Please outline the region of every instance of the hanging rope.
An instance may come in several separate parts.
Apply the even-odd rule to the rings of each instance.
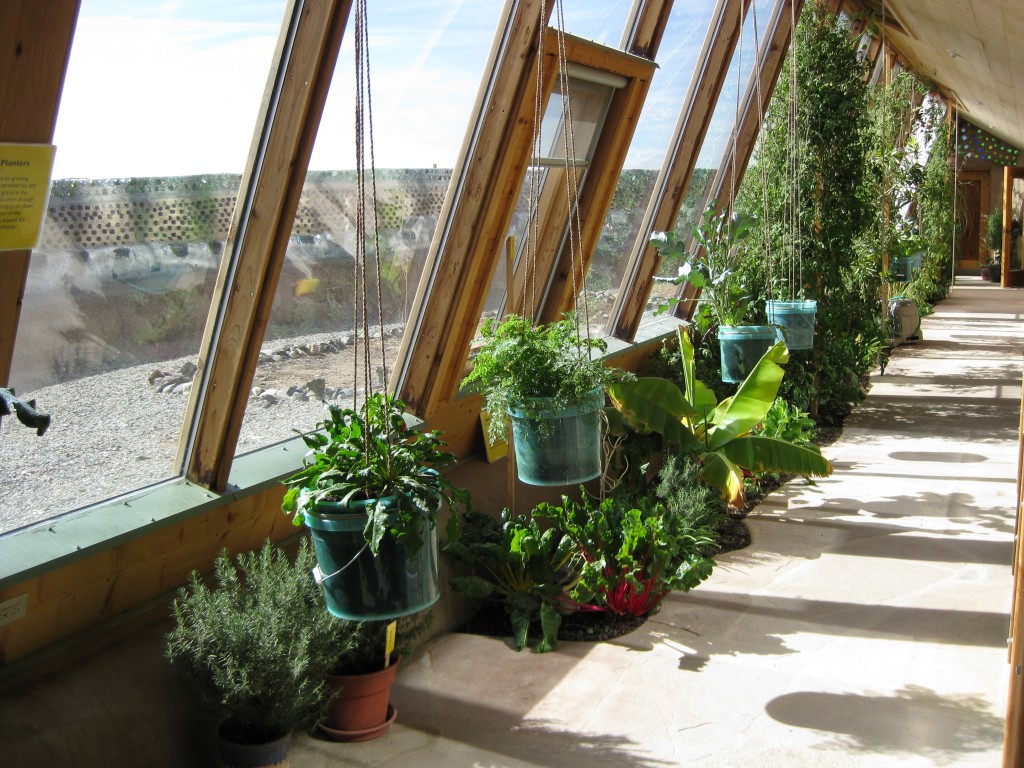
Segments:
[[[764,64],[761,58],[761,47],[755,1],[752,7],[756,57],[754,66],[756,75],[754,79],[758,122],[758,148],[757,152],[761,173],[762,207],[763,211],[762,230],[764,239],[765,255],[769,280],[769,296],[775,296],[775,287],[776,279],[774,258],[771,233],[769,223],[771,221],[768,188],[769,180],[766,154],[766,138],[764,128],[765,108],[761,86],[761,72]]]
[[[372,97],[366,0],[357,0],[355,7],[355,73],[356,85],[355,130],[357,191],[355,283],[355,367],[353,403],[355,408],[358,389],[358,365],[362,363],[364,384],[367,398],[373,394],[377,383],[372,375],[369,316],[369,289],[367,273],[367,199],[371,202],[375,285],[377,298],[377,329],[379,335],[382,373],[379,389],[386,392],[388,388],[388,372],[385,339],[380,258],[379,227],[373,127]],[[363,336],[362,357],[359,353],[359,330],[361,326]],[[369,168],[366,167],[367,148],[369,152]],[[371,188],[366,188],[367,170]]]
[[[561,115],[566,193],[568,216],[568,245],[570,253],[570,269],[574,300],[581,295],[584,311],[583,330],[578,313],[576,317],[576,330],[578,346],[583,347],[583,335],[590,342],[590,313],[586,285],[585,265],[582,250],[582,228],[579,209],[579,185],[565,34],[564,10],[562,0],[556,0],[555,5],[558,78],[562,106]],[[522,315],[535,320],[537,312],[537,251],[540,234],[539,202],[541,195],[542,181],[547,178],[540,161],[544,154],[542,144],[542,131],[544,108],[546,27],[539,23],[537,34],[537,73],[534,103],[535,117],[530,176],[528,211],[529,232],[525,256],[526,284],[522,299]],[[540,19],[547,18],[547,6],[545,0],[540,1]],[[509,296],[512,301],[512,286],[508,287]]]
[[[566,173],[565,177],[567,201],[569,208],[568,230],[573,293],[573,297],[580,297],[582,292],[584,312],[584,325],[589,351],[590,331],[589,302],[585,288],[585,267],[582,249],[582,231],[579,213],[579,183],[576,162],[576,152],[572,111],[572,102],[569,84],[567,55],[565,41],[565,28],[563,0],[556,0],[558,54],[560,87],[562,94],[563,116],[563,143]],[[582,346],[579,313],[575,317],[578,343]],[[580,273],[577,279],[577,267]]]
[[[788,254],[788,279],[789,299],[794,300],[797,294],[797,287],[803,285],[802,232],[802,222],[801,215],[802,205],[799,172],[801,163],[801,157],[799,129],[799,92],[797,50],[797,20],[794,2],[790,2],[790,17],[792,41],[791,47],[790,70],[791,103],[788,128],[791,205],[790,206],[790,246],[788,251],[784,251],[784,259]]]

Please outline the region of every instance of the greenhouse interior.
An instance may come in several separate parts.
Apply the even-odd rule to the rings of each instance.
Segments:
[[[0,762],[5,768],[131,766],[383,766],[511,768],[717,766],[1024,766],[1024,555],[1020,547],[1024,322],[1024,14],[1018,0],[290,0],[142,3],[119,0],[5,0],[0,10],[0,510]]]

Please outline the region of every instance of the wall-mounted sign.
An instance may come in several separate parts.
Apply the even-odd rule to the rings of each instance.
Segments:
[[[0,143],[0,251],[32,249],[38,245],[50,190],[50,181],[55,153],[54,145]]]

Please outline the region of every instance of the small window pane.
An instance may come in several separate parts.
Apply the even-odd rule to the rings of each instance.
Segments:
[[[370,379],[377,389],[391,373],[419,281],[479,87],[479,83],[502,8],[502,2],[369,3],[368,13],[371,107],[378,207],[376,222],[369,204],[367,250],[369,293],[365,298],[370,334]],[[334,75],[275,296],[236,451],[239,455],[295,436],[295,430],[310,431],[325,416],[323,401],[351,407],[357,371],[359,390],[364,388],[362,353],[367,348],[360,317],[365,297],[355,286],[356,223],[359,182],[355,172],[355,135],[354,10]],[[364,178],[367,194],[372,194],[372,179]],[[377,290],[376,265],[380,267],[380,301]],[[358,326],[360,347],[358,357],[354,346]],[[369,150],[370,135],[363,137]]]

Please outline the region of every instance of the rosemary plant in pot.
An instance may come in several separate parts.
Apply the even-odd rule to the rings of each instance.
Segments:
[[[753,298],[745,287],[739,266],[744,252],[744,243],[751,231],[752,217],[739,213],[716,212],[716,201],[711,201],[703,213],[702,220],[693,227],[692,234],[705,255],[697,264],[691,261],[684,244],[670,232],[654,233],[650,242],[657,248],[663,259],[682,262],[675,283],[687,282],[700,290],[699,314],[717,327],[722,359],[722,381],[733,383],[742,382],[761,357],[774,344],[775,332],[771,326],[746,324],[753,307]]]
[[[318,560],[318,578],[324,586],[329,611],[340,618],[385,620],[413,613],[432,605],[440,595],[438,567],[437,521],[442,503],[454,508],[468,504],[468,493],[453,486],[438,470],[454,462],[438,432],[408,430],[403,402],[385,393],[374,393],[357,409],[329,405],[329,417],[318,424],[317,430],[302,437],[309,450],[302,469],[283,481],[287,489],[281,506],[297,526],[304,523],[311,529]]]
[[[489,318],[481,330],[484,342],[464,383],[483,390],[486,410],[492,415],[487,435],[493,443],[507,437],[506,415],[511,419],[518,476],[526,483],[543,486],[572,485],[596,478],[601,473],[601,413],[605,402],[604,389],[606,384],[622,379],[626,374],[618,369],[606,367],[598,355],[607,349],[606,342],[581,334],[574,315],[566,313],[561,320],[539,325],[513,313],[498,324]]]
[[[278,765],[286,758],[291,732],[309,729],[323,717],[331,694],[324,675],[352,643],[350,635],[339,630],[338,621],[323,610],[323,597],[310,572],[315,560],[308,541],[303,539],[294,563],[268,540],[259,551],[242,554],[233,560],[225,550],[215,561],[214,586],[208,586],[195,571],[172,604],[176,625],[167,635],[166,655],[172,666],[201,700],[224,716],[219,729],[221,755],[225,764],[240,766]]]

